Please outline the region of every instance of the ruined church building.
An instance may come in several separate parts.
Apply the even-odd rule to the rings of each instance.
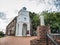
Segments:
[[[18,13],[18,16],[17,16],[7,25],[6,30],[6,35],[7,35],[20,36],[30,36],[30,22],[29,11],[28,12],[24,6]]]

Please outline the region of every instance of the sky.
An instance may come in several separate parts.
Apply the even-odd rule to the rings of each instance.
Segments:
[[[59,8],[60,10],[60,0],[0,0],[0,31],[6,32],[4,31],[6,31],[6,27],[9,23],[10,21],[11,23],[11,19],[12,21],[14,17],[17,16],[18,16],[18,11],[22,9],[22,7],[26,7],[28,11],[35,12],[35,13],[39,13],[43,11],[47,10],[51,12],[56,11],[60,11]]]

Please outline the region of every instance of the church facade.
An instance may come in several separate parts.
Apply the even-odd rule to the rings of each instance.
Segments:
[[[6,30],[6,35],[10,35],[19,36],[30,36],[30,22],[29,11],[28,12],[24,6],[18,13],[18,16],[17,16],[7,25]]]

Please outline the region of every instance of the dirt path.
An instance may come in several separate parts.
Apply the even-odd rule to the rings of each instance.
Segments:
[[[0,38],[0,45],[30,45],[30,40],[37,38],[36,36],[30,37],[18,37],[10,36],[6,36],[8,37]]]

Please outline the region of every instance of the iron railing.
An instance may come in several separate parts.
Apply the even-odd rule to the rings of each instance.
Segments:
[[[52,36],[51,34],[47,34],[47,38],[49,38],[53,44],[54,45],[59,45],[56,41]],[[47,40],[47,45],[49,45],[48,41]]]

